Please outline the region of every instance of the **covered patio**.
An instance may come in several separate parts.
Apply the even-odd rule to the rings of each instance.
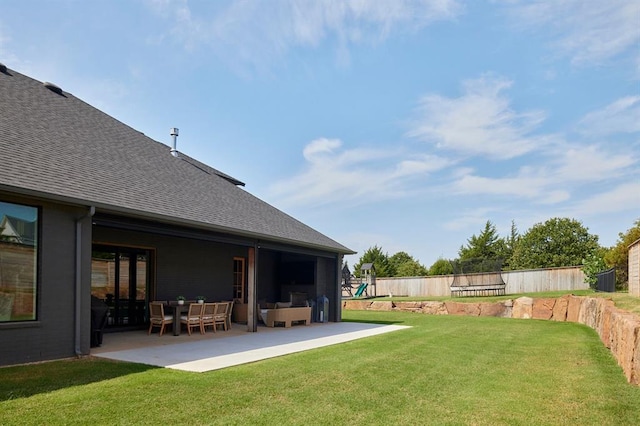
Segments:
[[[122,361],[139,363],[193,372],[205,372],[341,343],[408,328],[407,326],[348,322],[314,323],[308,326],[297,326],[289,328],[275,328],[260,326],[260,333],[248,333],[245,327],[233,326],[230,331],[223,332],[188,335],[184,333],[179,336],[154,334],[148,335],[146,331],[134,331],[106,334],[102,346],[91,350],[92,356]]]

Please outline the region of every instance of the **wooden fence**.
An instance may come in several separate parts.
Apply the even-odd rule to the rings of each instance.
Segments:
[[[590,288],[585,281],[585,276],[580,267],[566,267],[564,268],[550,268],[533,270],[507,271],[503,272],[502,276],[506,285],[505,294],[511,294],[552,291],[582,290]],[[441,276],[413,277],[384,278],[376,277],[377,296],[385,296],[389,295],[418,297],[445,296],[450,296],[450,287],[453,281],[454,275],[445,275]]]
[[[628,255],[628,282],[629,294],[635,296],[640,297],[640,239],[630,245]]]

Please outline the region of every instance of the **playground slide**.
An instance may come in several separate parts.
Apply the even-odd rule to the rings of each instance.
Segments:
[[[368,283],[362,283],[358,288],[354,296],[353,296],[354,298],[361,297],[368,285]]]

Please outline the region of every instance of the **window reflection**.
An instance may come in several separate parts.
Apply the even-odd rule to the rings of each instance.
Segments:
[[[38,208],[0,201],[0,322],[36,320],[37,261],[38,223]]]
[[[146,250],[124,247],[94,245],[92,256],[91,293],[95,299],[103,301],[109,307],[109,316],[107,322],[107,327],[123,327],[144,325],[146,320],[146,299],[148,283],[148,264],[149,254]]]

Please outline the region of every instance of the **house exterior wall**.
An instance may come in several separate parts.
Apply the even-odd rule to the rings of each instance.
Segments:
[[[180,294],[188,299],[194,299],[199,295],[204,295],[209,300],[232,300],[233,268],[233,257],[248,257],[248,248],[243,246],[191,239],[124,230],[120,230],[97,226],[93,229],[94,243],[145,248],[155,251],[155,281],[152,285],[150,297],[157,300],[175,300]]]
[[[128,246],[152,249],[156,251],[155,274],[155,287],[152,291],[152,297],[158,300],[174,300],[176,296],[181,295],[193,300],[197,295],[204,295],[209,300],[228,300],[232,299],[233,267],[233,257],[247,257],[249,245],[236,245],[160,235],[96,226],[93,231],[94,243],[100,244]],[[318,256],[292,254],[272,249],[258,249],[257,276],[257,302],[289,301],[289,292],[306,292],[309,298],[315,299],[319,296],[336,297],[339,293],[339,284],[336,280],[335,259]],[[279,278],[290,263],[301,260],[315,263],[315,283],[290,285]],[[338,299],[329,309],[339,306]],[[335,314],[331,319],[339,320],[339,315]]]
[[[72,357],[90,354],[91,306],[91,269],[93,244],[98,244],[145,248],[155,252],[152,287],[149,296],[159,300],[173,300],[178,294],[190,299],[202,294],[211,300],[227,300],[232,298],[233,257],[247,257],[251,244],[235,244],[164,235],[93,225],[87,206],[73,206],[35,198],[0,192],[0,200],[39,207],[38,253],[37,320],[31,321],[0,323],[0,365],[11,365]],[[316,283],[312,286],[306,285],[304,289],[312,299],[325,294],[331,299],[330,316],[331,321],[339,321],[339,303],[334,303],[339,287],[334,259],[321,256],[304,255],[316,262]],[[258,298],[278,300],[285,289],[278,280],[277,271],[284,251],[270,250],[258,250]],[[80,255],[79,270],[79,321],[76,322],[76,255]],[[79,229],[80,247],[75,249]]]
[[[324,295],[331,298],[332,294],[330,281],[335,279],[332,266],[333,262],[333,259],[322,258],[318,258],[316,269],[316,281],[317,283],[316,296],[320,296]]]
[[[318,258],[317,273],[317,279],[318,285],[317,292],[317,296],[326,296],[329,300],[329,321],[341,321],[341,290],[338,272],[338,265],[341,265],[341,261],[337,261],[336,258],[330,258],[322,257]]]
[[[640,240],[636,240],[629,248],[628,257],[628,284],[629,294],[640,298]]]
[[[0,199],[7,202],[36,206],[40,208],[39,222],[38,272],[36,321],[29,321],[0,323],[0,365],[8,365],[71,357],[76,354],[75,288],[76,272],[76,221],[85,215],[81,222],[82,247],[90,247],[91,236],[89,218],[85,216],[88,210],[83,207],[76,208],[32,198],[14,196],[0,193]],[[88,303],[80,311],[80,344],[78,349],[83,353],[89,353],[90,307]],[[89,258],[85,255],[82,260],[81,276],[82,282],[81,298],[88,301],[90,297],[89,290],[90,273],[87,262]],[[86,254],[90,256],[90,251],[85,250]]]
[[[278,262],[278,255],[275,251],[258,249],[257,254],[258,261],[257,268],[257,293],[256,298],[258,303],[265,302],[271,302],[280,301],[280,289],[277,282],[276,273]]]
[[[329,321],[341,321],[340,284],[337,265],[341,265],[341,261],[336,260],[338,256],[330,257],[323,255],[304,254],[292,252],[287,252],[284,247],[282,250],[267,249],[259,250],[258,261],[258,302],[265,302],[290,301],[290,292],[305,293],[308,300],[315,300],[324,295],[329,298]],[[289,280],[293,277],[287,272],[288,268],[296,269],[299,263],[303,263],[309,269],[311,276],[310,281]]]

